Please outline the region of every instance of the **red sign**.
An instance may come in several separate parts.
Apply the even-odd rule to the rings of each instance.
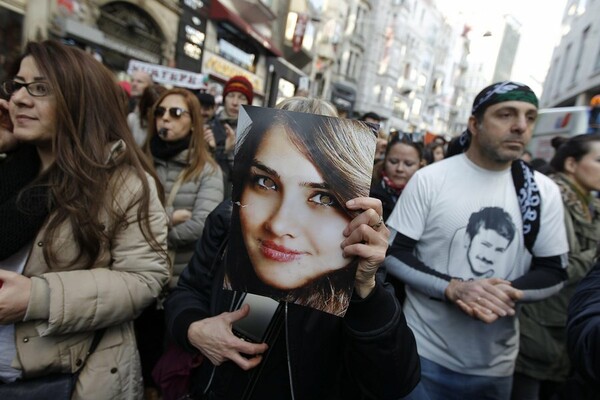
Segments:
[[[303,39],[305,33],[308,20],[308,14],[299,14],[296,23],[293,36],[292,43],[292,47],[294,52],[298,52],[301,50]]]
[[[74,9],[74,7],[73,0],[57,0],[57,4],[60,9],[61,7],[68,11],[69,13],[73,13]]]

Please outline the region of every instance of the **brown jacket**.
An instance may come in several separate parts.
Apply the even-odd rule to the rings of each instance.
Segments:
[[[141,191],[141,180],[126,167],[122,167],[112,180],[116,185],[114,198],[107,203],[127,211],[127,222],[117,222],[121,225],[108,245],[101,248],[98,260],[91,269],[83,269],[80,262],[74,263],[77,248],[73,243],[73,235],[69,225],[64,224],[53,243],[62,265],[50,269],[44,260],[42,249],[46,244],[42,241],[44,228],[38,233],[23,274],[31,278],[32,287],[29,304],[24,321],[15,325],[17,356],[12,366],[21,369],[25,378],[56,372],[76,372],[83,364],[95,331],[100,328],[108,327],[95,352],[90,356],[80,374],[73,399],[141,399],[143,394],[139,357],[136,346],[132,321],[158,296],[169,277],[168,267],[163,255],[154,251],[142,234],[137,222],[137,205],[132,205],[136,197]],[[165,211],[159,200],[154,181],[148,177],[151,189],[149,217],[152,231],[161,246],[166,249],[167,221]],[[115,223],[105,212],[101,219],[106,228]]]

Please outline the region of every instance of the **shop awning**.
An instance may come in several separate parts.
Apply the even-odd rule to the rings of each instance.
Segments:
[[[225,6],[217,0],[212,0],[210,5],[209,18],[218,21],[228,21],[244,33],[251,37],[271,53],[279,57],[283,56],[282,52],[275,46],[271,40],[265,37],[255,30],[255,29],[236,13],[231,11]]]

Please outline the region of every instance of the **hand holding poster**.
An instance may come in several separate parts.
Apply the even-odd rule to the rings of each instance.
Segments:
[[[340,316],[344,315],[354,288],[358,259],[347,256],[342,248],[350,222],[363,211],[347,208],[346,201],[369,194],[376,139],[372,128],[363,122],[281,110],[244,106],[240,113],[233,173],[233,209],[225,285],[229,289],[254,293],[314,308]],[[379,228],[376,219],[380,216],[372,212],[360,218],[359,222]]]

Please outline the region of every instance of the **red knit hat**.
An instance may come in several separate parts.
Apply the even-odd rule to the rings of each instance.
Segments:
[[[129,82],[125,81],[119,81],[118,83],[120,87],[124,90],[128,97],[131,97],[131,85]]]
[[[227,82],[223,90],[223,98],[225,98],[229,92],[239,92],[243,94],[247,98],[248,104],[252,104],[253,98],[253,87],[249,80],[243,76],[232,76]]]

